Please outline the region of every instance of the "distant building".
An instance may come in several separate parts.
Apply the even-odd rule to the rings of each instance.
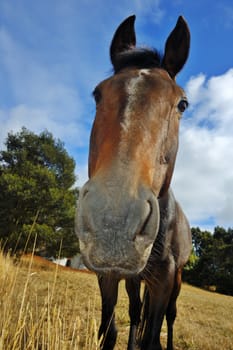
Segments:
[[[74,256],[69,258],[54,259],[52,260],[53,262],[58,264],[64,266],[70,267],[74,269],[86,269],[86,267],[83,261],[81,254],[78,254]]]

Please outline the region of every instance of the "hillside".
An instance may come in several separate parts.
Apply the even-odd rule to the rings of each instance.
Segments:
[[[18,264],[13,263],[12,259],[1,254],[0,256],[0,350],[92,350],[97,349],[97,333],[100,317],[100,300],[95,275],[58,266],[39,258],[26,257]],[[178,307],[178,315],[175,325],[175,340],[176,350],[194,349],[199,350],[233,350],[233,298],[201,290],[187,285],[183,285]],[[127,298],[123,281],[120,286],[119,300],[116,313],[119,332],[116,350],[125,350],[129,325],[127,309]],[[164,325],[161,336],[164,345],[166,337],[166,329]]]

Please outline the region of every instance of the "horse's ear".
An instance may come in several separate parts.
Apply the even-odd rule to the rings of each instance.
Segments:
[[[136,43],[136,37],[134,28],[134,24],[136,16],[134,15],[133,15],[124,20],[117,29],[113,37],[110,49],[110,55],[113,66],[115,65],[116,59],[119,54],[125,51],[135,47]]]
[[[177,74],[183,67],[188,57],[190,45],[190,32],[188,26],[186,22],[182,16],[180,16],[177,21],[176,26],[170,34],[166,42],[165,46],[165,50],[164,57],[162,62],[162,66],[169,74],[174,79]]]

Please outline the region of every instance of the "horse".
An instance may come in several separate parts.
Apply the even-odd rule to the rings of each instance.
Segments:
[[[130,327],[127,350],[161,350],[160,334],[163,320],[166,315],[167,327],[167,350],[173,350],[173,326],[176,316],[176,301],[180,291],[182,270],[189,257],[191,249],[191,234],[189,224],[170,187],[178,146],[178,136],[180,119],[188,104],[184,90],[176,84],[175,78],[183,67],[188,57],[190,44],[190,33],[186,21],[180,15],[174,28],[167,38],[163,55],[153,49],[137,47],[134,25],[136,16],[133,15],[124,20],[117,29],[113,37],[110,48],[110,56],[113,67],[113,74],[102,82],[94,89],[93,94],[96,104],[96,115],[91,131],[88,163],[89,179],[80,191],[76,217],[76,233],[79,239],[81,252],[86,266],[97,274],[102,301],[102,314],[99,332],[100,348],[104,350],[113,350],[116,342],[117,332],[115,321],[115,307],[117,302],[119,281],[124,278],[129,300]],[[144,293],[141,298],[140,286],[144,284]]]

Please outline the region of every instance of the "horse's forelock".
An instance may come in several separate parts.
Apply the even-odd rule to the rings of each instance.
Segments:
[[[119,54],[115,60],[114,67],[114,72],[115,74],[119,72],[123,69],[133,67],[141,69],[146,68],[144,69],[157,68],[161,67],[161,63],[163,58],[162,54],[157,51],[156,49],[140,48],[136,48],[126,51],[122,52],[124,53]]]

